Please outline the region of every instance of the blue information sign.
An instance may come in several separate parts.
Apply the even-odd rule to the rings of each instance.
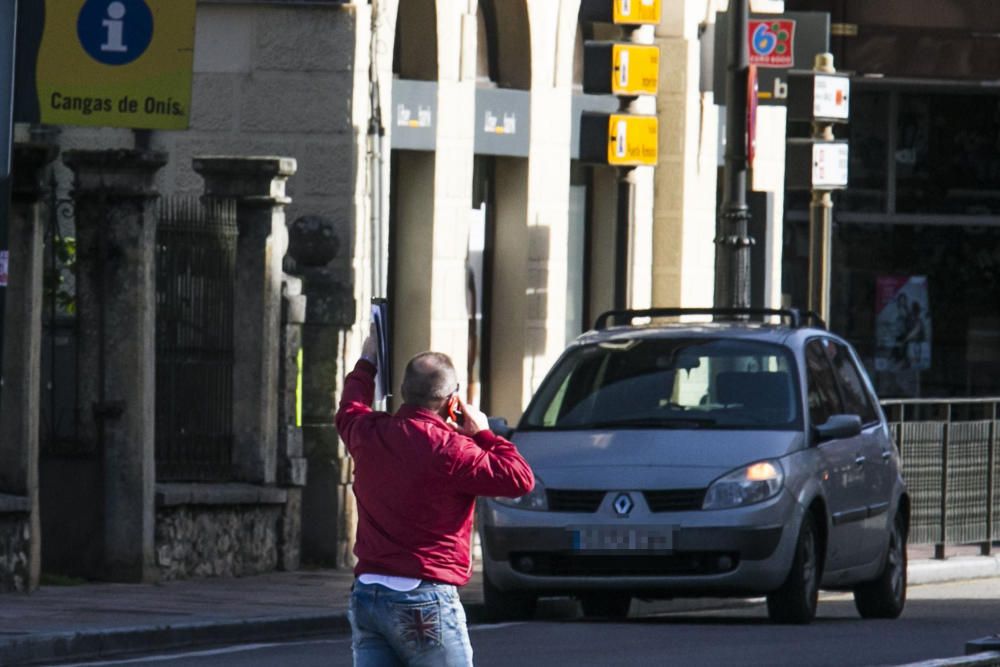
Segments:
[[[134,61],[144,53],[152,42],[154,22],[152,12],[144,0],[87,0],[80,12],[77,22],[77,35],[84,50],[93,58],[102,64],[115,66],[127,64]]]

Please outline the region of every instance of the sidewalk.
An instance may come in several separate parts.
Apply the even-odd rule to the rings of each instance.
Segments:
[[[43,664],[64,660],[97,658],[134,652],[165,650],[201,645],[273,640],[319,634],[349,633],[346,610],[352,575],[348,570],[304,570],[232,579],[204,579],[155,584],[87,584],[75,586],[45,586],[31,595],[0,594],[0,666]],[[960,579],[1000,576],[1000,556],[980,556],[977,548],[950,548],[944,561],[932,561],[933,547],[910,546],[909,584],[915,585]],[[476,572],[471,583],[460,591],[471,624],[484,622],[480,577]],[[679,611],[745,603],[744,601],[682,600],[654,604],[657,611]]]

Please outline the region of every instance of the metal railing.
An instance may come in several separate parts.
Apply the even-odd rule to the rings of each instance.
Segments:
[[[233,476],[232,453],[233,428],[232,421],[233,301],[237,228],[234,203],[228,201],[205,205],[195,200],[178,199],[162,202],[156,243],[156,454],[157,478],[161,480],[226,481]]]
[[[944,558],[946,545],[979,545],[983,555],[991,553],[993,543],[1000,535],[1000,475],[997,470],[998,420],[999,397],[975,399],[910,399],[882,401],[893,435],[900,449],[904,475],[911,497],[910,542],[914,544],[934,544],[936,558]]]

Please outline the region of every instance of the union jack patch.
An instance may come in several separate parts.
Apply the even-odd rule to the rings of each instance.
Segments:
[[[397,609],[397,615],[400,631],[400,636],[403,641],[419,647],[441,644],[440,614],[437,605],[426,605],[426,606]]]

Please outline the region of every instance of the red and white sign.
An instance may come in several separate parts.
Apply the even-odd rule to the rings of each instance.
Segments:
[[[812,184],[815,189],[836,188],[845,188],[848,183],[848,168],[849,148],[847,142],[833,143],[816,142],[813,146],[812,157],[813,161],[812,168]]]
[[[813,114],[815,118],[826,118],[847,120],[849,116],[850,79],[845,76],[830,76],[816,74],[814,78]]]
[[[749,19],[748,24],[749,52],[749,64],[767,68],[790,68],[794,67],[793,47],[794,43],[795,21],[786,19]]]

